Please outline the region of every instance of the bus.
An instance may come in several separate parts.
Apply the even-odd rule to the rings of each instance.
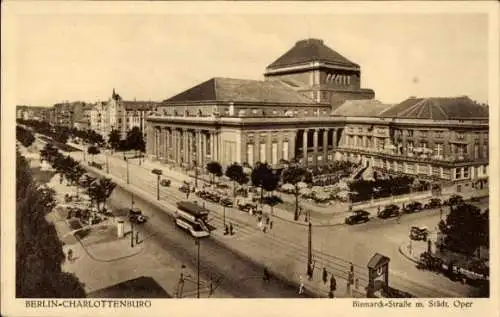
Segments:
[[[206,224],[208,218],[209,210],[193,202],[187,201],[182,201],[177,203],[175,222],[179,227],[189,232],[193,237],[198,238],[206,237],[210,235],[210,232]]]

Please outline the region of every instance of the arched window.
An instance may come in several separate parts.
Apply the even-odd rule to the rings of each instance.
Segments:
[[[329,82],[331,79],[331,73],[328,73],[326,77],[326,82]]]

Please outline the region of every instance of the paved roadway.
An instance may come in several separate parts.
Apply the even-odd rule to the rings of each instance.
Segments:
[[[262,282],[262,267],[243,258],[223,247],[210,238],[201,240],[200,253],[200,276],[207,280],[211,279],[215,281],[215,287],[222,288],[223,292],[238,298],[292,298],[297,297],[297,287],[273,278],[267,283]],[[134,197],[134,204],[142,210],[149,217],[149,221],[145,224],[138,226],[142,239],[147,240],[148,245],[155,244],[195,272],[197,263],[197,248],[193,239],[189,234],[179,229],[175,224],[173,219],[163,211],[139,197]],[[117,187],[108,201],[108,205],[112,209],[131,207],[131,195],[122,189]]]
[[[373,220],[368,223],[354,226],[315,227],[313,233],[313,257],[318,263],[317,267],[325,266],[338,274],[343,274],[348,266],[347,259],[353,262],[359,277],[361,285],[366,285],[366,264],[375,251],[391,257],[390,270],[390,284],[394,287],[407,291],[420,297],[451,297],[472,296],[473,288],[450,281],[446,277],[429,272],[416,269],[415,264],[399,255],[398,246],[406,240],[411,225],[425,224],[432,228],[437,223],[436,216],[436,211],[425,211],[420,213],[403,216],[399,225],[395,219],[383,220]],[[274,239],[269,240],[269,248],[287,248],[291,250],[290,255],[305,259],[307,252],[307,227],[284,222],[275,219]],[[146,170],[130,167],[130,174],[131,183],[139,188],[152,192],[156,192],[156,177]],[[246,235],[250,244],[252,235],[256,228],[244,224],[252,221],[247,214],[242,213],[234,209],[226,208],[227,212],[239,227],[238,235]],[[114,175],[126,179],[126,163],[122,160],[109,156],[110,166],[110,172]],[[173,203],[186,197],[179,192],[174,184],[172,188],[161,188],[161,199]],[[222,224],[219,205],[207,202],[207,207],[217,212],[211,223],[221,229]],[[104,157],[98,161],[104,162]]]

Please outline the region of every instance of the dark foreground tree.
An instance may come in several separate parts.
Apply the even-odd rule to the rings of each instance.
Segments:
[[[476,206],[469,204],[462,204],[457,206],[451,206],[451,211],[446,218],[446,221],[440,221],[439,225],[439,229],[444,235],[444,247],[450,250],[471,256],[480,246],[486,246],[487,242],[485,238],[485,229],[488,225],[488,217],[481,214],[481,210]]]
[[[271,168],[269,167],[267,163],[263,163],[257,162],[251,174],[251,179],[253,186],[261,188],[261,203],[263,199],[263,192],[264,190],[268,191],[272,191],[276,189],[278,182],[277,176],[273,172]]]
[[[132,129],[127,132],[126,142],[130,149],[135,151],[137,156],[138,151],[142,152],[145,147],[145,143],[143,135],[141,130],[137,127],[133,127]]]
[[[62,248],[62,244],[58,237],[54,226],[45,219],[46,214],[50,212],[54,205],[53,192],[39,187],[33,179],[27,161],[17,152],[16,177],[16,297],[25,298],[81,298],[86,297],[84,287],[75,275],[61,271],[61,264],[66,260]]]

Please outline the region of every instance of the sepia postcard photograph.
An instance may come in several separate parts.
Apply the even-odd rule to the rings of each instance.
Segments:
[[[494,2],[187,2],[86,2],[7,1],[2,3],[1,236],[2,250],[1,315],[10,316],[376,316],[499,315],[498,232],[499,42],[498,3]]]

